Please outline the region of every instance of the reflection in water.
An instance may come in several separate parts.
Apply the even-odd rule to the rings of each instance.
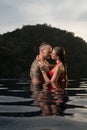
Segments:
[[[70,130],[74,129],[81,130],[86,130],[87,128],[87,79],[83,80],[84,79],[78,80],[69,80],[69,82],[68,86],[65,90],[62,88],[58,88],[58,86],[56,83],[48,84],[30,84],[26,79],[24,80],[0,80],[0,84],[4,84],[0,86],[0,130],[6,129],[7,130],[59,130]],[[57,115],[63,115],[62,117],[60,116],[54,116]]]
[[[13,81],[5,80],[7,81],[0,80],[0,84],[2,84],[4,85],[0,87],[0,116],[17,117],[35,117],[43,115],[62,115],[66,118],[69,118],[75,120],[81,119],[79,120],[84,121],[86,121],[87,123],[87,79],[85,80],[70,80],[67,88],[63,89],[58,87],[57,83],[47,84],[48,83],[42,84],[33,84],[24,80],[11,80]],[[80,117],[77,119],[77,118],[78,115]],[[30,84],[25,84],[28,83]],[[68,98],[69,96],[69,100]],[[83,119],[84,117],[84,120]]]
[[[64,110],[65,110],[66,104],[64,104],[68,101],[68,97],[67,92],[64,88],[59,88],[57,83],[53,83],[49,84],[50,83],[39,84],[35,84],[31,83],[31,87],[30,88],[32,89],[30,89],[32,93],[32,98],[35,99],[33,103],[33,105],[36,105],[40,107],[41,109],[41,115],[62,115]]]

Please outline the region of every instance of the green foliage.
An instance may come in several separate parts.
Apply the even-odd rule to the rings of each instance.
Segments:
[[[11,78],[20,77],[18,78],[25,77],[29,77],[29,72],[30,66],[32,62],[35,58],[38,53],[38,48],[41,43],[45,41],[45,42],[49,42],[53,47],[56,46],[61,46],[65,48],[66,52],[66,57],[68,73],[69,77],[75,78],[86,77],[87,75],[87,68],[86,70],[87,62],[87,44],[82,38],[76,37],[75,38],[74,33],[63,30],[61,30],[58,28],[51,27],[51,25],[43,24],[44,25],[37,24],[37,25],[30,26],[32,25],[23,26],[22,29],[16,29],[15,31],[6,33],[7,34],[0,35],[0,78]]]

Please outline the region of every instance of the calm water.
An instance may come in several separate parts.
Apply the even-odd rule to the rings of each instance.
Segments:
[[[14,79],[10,80],[2,79],[0,81],[0,130],[59,130],[57,129],[63,130],[74,129],[74,128],[79,130],[81,129],[86,130],[87,128],[87,79],[85,78],[86,79],[74,80],[69,80],[68,86],[66,90],[58,88],[54,88],[55,85],[49,84],[31,84],[29,80],[25,79],[17,80],[19,79]]]

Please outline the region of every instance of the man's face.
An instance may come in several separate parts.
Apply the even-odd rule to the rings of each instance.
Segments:
[[[51,55],[52,51],[52,47],[51,46],[47,46],[46,49],[43,50],[43,55],[45,59],[49,59]]]

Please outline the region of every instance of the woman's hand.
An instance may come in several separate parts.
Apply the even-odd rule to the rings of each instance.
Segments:
[[[39,56],[38,54],[36,57],[36,58],[38,62],[38,66],[39,66],[41,71],[45,71],[44,67],[44,63],[43,62]]]

